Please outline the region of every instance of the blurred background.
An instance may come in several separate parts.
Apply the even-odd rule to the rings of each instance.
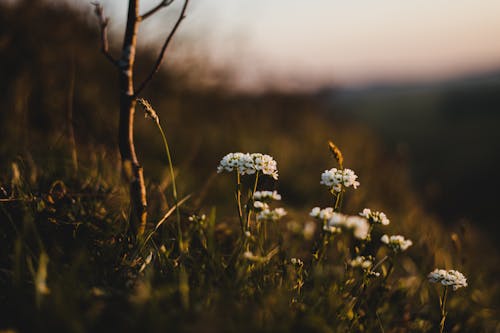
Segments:
[[[230,214],[233,207],[227,204],[232,179],[214,176],[219,159],[229,151],[259,151],[276,157],[280,171],[280,183],[263,185],[281,190],[286,204],[298,210],[329,202],[319,185],[320,172],[336,165],[327,150],[326,140],[333,140],[345,154],[346,166],[356,170],[362,186],[346,207],[353,213],[363,204],[387,211],[388,215],[406,217],[413,209],[449,228],[468,225],[495,239],[500,180],[495,174],[500,160],[500,38],[500,2],[455,0],[404,2],[395,0],[346,2],[338,1],[276,1],[193,0],[160,72],[143,94],[157,110],[172,147],[182,193],[196,192],[199,208],[215,206]],[[67,141],[73,129],[81,167],[91,167],[97,153],[114,166],[117,162],[118,85],[116,73],[99,51],[99,31],[89,1],[0,0],[0,86],[0,162],[3,170],[9,170],[10,162],[21,157],[26,164],[35,163],[58,177],[71,160]],[[176,2],[141,24],[136,69],[136,83],[146,76],[179,11],[181,2]],[[138,112],[135,139],[151,193],[169,181],[159,134]],[[102,0],[106,15],[110,16],[110,47],[117,56],[122,42],[127,1]],[[141,13],[155,5],[156,1],[142,1]]]

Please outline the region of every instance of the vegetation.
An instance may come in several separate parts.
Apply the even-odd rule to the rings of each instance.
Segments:
[[[191,84],[183,71],[160,73],[144,92],[151,104],[141,101],[151,119],[136,119],[136,149],[143,166],[149,202],[145,236],[138,239],[129,235],[130,196],[117,171],[121,162],[116,148],[118,104],[113,97],[118,82],[95,46],[99,33],[93,27],[92,20],[67,8],[28,1],[0,7],[1,95],[0,129],[4,136],[0,149],[0,327],[17,331],[164,331],[199,332],[267,331],[340,332],[494,332],[499,329],[498,251],[473,226],[444,224],[428,213],[413,190],[405,161],[383,146],[372,132],[335,112],[317,96],[270,93],[256,97],[231,94],[220,88],[201,88]],[[445,289],[429,282],[427,275],[436,268],[456,269],[466,275],[468,287],[454,290],[460,279]],[[225,154],[240,150],[270,155],[236,155],[246,164],[231,164]],[[436,271],[433,282],[449,281],[448,272]],[[137,63],[137,73],[147,75],[146,65]],[[146,51],[143,59],[152,59]]]

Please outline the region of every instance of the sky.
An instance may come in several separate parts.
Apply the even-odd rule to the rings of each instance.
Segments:
[[[500,0],[258,0],[190,0],[187,16],[175,38],[171,51],[174,62],[188,54],[209,63],[214,69],[228,72],[235,85],[244,89],[279,87],[285,89],[306,90],[331,85],[351,87],[375,83],[416,82],[451,79],[475,73],[500,69]],[[180,8],[181,0],[175,0],[174,4],[142,23],[140,40],[159,47]],[[111,32],[122,33],[127,0],[101,0],[111,20]],[[143,0],[140,7],[145,11],[160,0]],[[81,7],[86,4],[80,0],[68,0]]]

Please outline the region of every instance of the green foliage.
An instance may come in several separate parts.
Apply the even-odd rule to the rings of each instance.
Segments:
[[[479,291],[478,283],[483,286],[489,283],[477,268],[479,262],[464,263],[450,256],[449,248],[421,229],[424,225],[436,235],[446,233],[439,227],[421,219],[419,229],[407,231],[416,244],[407,252],[393,256],[378,240],[387,227],[375,225],[371,240],[361,241],[346,233],[330,236],[321,231],[319,223],[313,235],[304,231],[307,212],[298,211],[281,221],[250,221],[251,240],[240,231],[235,205],[233,218],[217,217],[215,207],[205,213],[195,212],[189,203],[181,206],[181,222],[184,248],[179,247],[175,216],[170,216],[146,243],[129,239],[127,235],[125,196],[118,180],[105,182],[84,171],[78,178],[32,183],[29,178],[30,171],[19,162],[13,164],[12,178],[3,179],[0,232],[3,250],[0,256],[2,289],[0,320],[3,328],[15,328],[24,331],[56,330],[71,331],[99,331],[113,328],[122,331],[156,331],[170,329],[177,331],[283,331],[326,332],[347,331],[424,332],[437,330],[440,317],[438,295],[425,276],[435,264],[457,265],[468,274],[470,287],[450,295],[446,327],[450,330],[493,331],[496,324],[495,314],[483,305],[493,306],[499,289],[492,283],[489,295]],[[348,262],[358,254],[373,255],[379,277],[371,276],[368,271],[349,267]],[[111,171],[109,162],[99,161],[98,173],[104,175]],[[325,254],[320,262],[314,257],[314,249],[323,246]],[[259,223],[270,223],[265,234]],[[247,256],[244,249],[253,250],[255,257]],[[226,195],[228,201],[232,201],[230,186]],[[44,171],[37,170],[39,177],[43,180]]]
[[[426,274],[436,267],[457,267],[469,277],[469,287],[450,296],[447,306],[446,331],[494,332],[498,328],[499,272],[496,253],[474,228],[455,226],[447,228],[423,209],[421,199],[413,192],[404,160],[382,148],[371,132],[336,115],[317,96],[273,94],[258,96],[231,95],[221,90],[198,90],[186,84],[180,73],[160,73],[147,92],[157,110],[172,150],[172,173],[167,167],[161,139],[151,122],[137,120],[136,139],[147,179],[150,219],[146,234],[152,238],[135,242],[127,235],[128,198],[117,171],[119,163],[115,147],[117,105],[113,72],[98,51],[98,35],[82,15],[63,8],[27,1],[11,6],[0,4],[1,95],[0,129],[5,138],[0,145],[0,321],[0,328],[22,331],[121,331],[308,332],[437,331],[440,318],[439,295],[426,280]],[[327,154],[326,142],[332,138],[342,149],[344,160],[358,172],[362,186],[354,193],[349,193],[342,202],[342,211],[354,215],[366,206],[382,209],[392,218],[391,232],[405,234],[415,243],[407,252],[382,262],[377,268],[382,277],[374,278],[346,264],[358,254],[372,255],[378,263],[389,253],[378,241],[385,231],[377,226],[372,230],[372,241],[363,245],[349,234],[325,236],[317,222],[315,232],[304,231],[312,218],[307,215],[313,205],[333,205],[330,193],[319,185],[319,173],[336,162]],[[263,151],[275,157],[280,168],[280,190],[289,215],[265,231],[252,218],[252,241],[242,234],[233,195],[234,177],[214,175],[218,161],[228,150]],[[73,168],[64,129],[72,62],[75,70],[74,123],[80,162],[77,173]],[[177,201],[170,193],[174,174],[177,181],[180,207],[179,216],[172,214],[155,230],[155,226]],[[258,189],[276,190],[279,184],[262,176]],[[254,179],[243,176],[240,187],[251,190]],[[246,244],[256,257],[245,256]],[[321,261],[313,256],[321,248]],[[192,194],[186,202],[181,201],[187,193]],[[138,76],[144,74],[139,63]]]

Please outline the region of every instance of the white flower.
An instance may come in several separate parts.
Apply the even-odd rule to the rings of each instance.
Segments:
[[[303,235],[306,240],[309,240],[313,238],[316,228],[316,223],[313,222],[313,221],[309,221],[305,223],[303,230]]]
[[[350,266],[355,268],[358,267],[359,267],[365,270],[369,270],[373,265],[373,261],[368,258],[363,257],[365,256],[358,256],[349,262]]]
[[[331,170],[326,170],[322,173],[321,178],[320,184],[326,185],[326,186],[330,187],[332,191],[337,192],[341,192],[343,187],[353,187],[355,190],[360,184],[356,179],[358,178],[354,171],[350,169],[344,169],[340,170],[335,168],[329,169]]]
[[[253,205],[256,210],[260,210],[269,209],[269,205],[266,203],[259,201],[254,201]]]
[[[276,162],[271,156],[259,153],[252,153],[251,156],[253,160],[255,170],[260,171],[264,174],[272,176],[273,178],[277,180],[278,179],[277,164]]]
[[[333,226],[324,225],[326,226],[323,226],[323,230],[329,233],[333,234],[340,233],[341,231],[341,229]]]
[[[383,212],[373,211],[367,208],[365,208],[359,215],[368,219],[370,223],[376,224],[389,225],[390,221],[387,217]]]
[[[291,258],[290,260],[291,264],[299,266],[303,266],[303,261],[301,259],[295,258]]]
[[[440,283],[446,286],[452,286],[454,291],[462,287],[466,287],[468,286],[466,277],[460,272],[455,270],[449,270],[447,271],[443,269],[435,269],[434,271],[428,274],[428,278],[430,282],[435,283]]]
[[[324,208],[325,209],[321,209],[318,207],[314,207],[311,211],[309,215],[312,217],[319,218],[317,219],[324,220],[328,220],[332,217],[334,213],[334,209],[330,207]]]
[[[278,178],[277,163],[271,156],[259,153],[252,153],[254,154],[237,152],[235,153],[230,153],[224,156],[217,167],[217,172],[220,173],[224,171],[230,172],[234,171],[238,171],[241,175],[252,174],[256,173],[257,171],[270,176],[277,180]]]
[[[319,207],[314,207],[311,211],[309,215],[312,217],[319,217],[319,212],[320,214],[321,208]]]
[[[276,221],[280,219],[286,215],[287,213],[285,209],[281,208],[276,208],[272,210],[268,208],[266,208],[259,212],[256,216],[257,220],[265,220]]]
[[[253,196],[253,199],[256,200],[281,200],[281,195],[276,191],[256,191]]]
[[[344,228],[346,229],[353,230],[353,235],[357,238],[362,240],[366,240],[369,236],[370,230],[370,225],[366,219],[358,216],[350,216],[339,213],[334,212],[331,216],[327,222],[326,227]],[[335,229],[330,229],[333,231],[338,231]]]
[[[406,250],[413,244],[411,240],[407,239],[400,235],[397,235],[389,236],[385,234],[381,237],[381,242],[386,244],[395,252],[401,252]]]
[[[343,228],[352,230],[355,237],[362,240],[366,240],[369,236],[370,230],[370,225],[366,219],[358,216],[350,216],[335,212],[333,208],[329,207],[322,209],[318,207],[314,207],[311,211],[309,215],[327,223],[323,226],[323,230],[332,233],[338,233],[342,227]]]
[[[356,238],[363,240],[367,239],[369,235],[370,230],[370,226],[366,219],[356,216],[348,216],[345,223],[347,228],[349,229],[353,229],[353,233]]]

